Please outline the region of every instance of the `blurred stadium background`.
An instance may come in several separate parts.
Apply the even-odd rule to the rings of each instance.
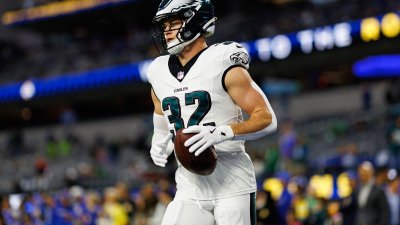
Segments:
[[[174,194],[174,163],[169,163],[167,168],[158,168],[152,163],[148,153],[152,130],[152,106],[145,74],[147,64],[158,55],[152,44],[152,19],[159,2],[152,0],[3,0],[0,4],[1,23],[0,28],[0,163],[1,224],[117,224],[148,225],[159,224],[166,206]],[[248,50],[252,59],[250,73],[266,93],[276,112],[279,121],[278,132],[265,138],[247,143],[247,150],[254,162],[259,186],[257,205],[259,224],[350,224],[347,219],[353,217],[357,210],[344,210],[346,201],[351,197],[357,187],[357,165],[366,160],[372,162],[376,170],[376,182],[385,190],[397,178],[392,169],[399,170],[400,162],[400,27],[400,2],[396,0],[241,0],[215,1],[216,13],[218,17],[216,34],[209,40],[209,44],[224,41],[240,41]]]

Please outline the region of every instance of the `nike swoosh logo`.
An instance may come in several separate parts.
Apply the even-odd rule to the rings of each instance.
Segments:
[[[211,131],[210,129],[210,133],[212,133],[217,129],[215,128]]]

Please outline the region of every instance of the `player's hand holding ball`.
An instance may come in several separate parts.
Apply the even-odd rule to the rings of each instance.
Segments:
[[[171,140],[173,135],[170,132],[166,137],[156,144],[154,145],[152,145],[152,147],[150,151],[151,157],[153,161],[157,166],[164,167],[166,166],[168,156],[173,152],[173,144]]]
[[[195,135],[188,139],[184,144],[187,147],[189,147],[189,152],[194,153],[195,156],[199,156],[203,151],[216,144],[218,144],[227,140],[233,140],[234,134],[230,126],[226,125],[221,125],[216,127],[214,126],[204,126],[194,125],[196,126],[191,126],[183,130],[183,133],[187,134],[190,133],[195,133]]]
[[[196,156],[189,151],[189,147],[185,146],[185,142],[190,139],[198,133],[182,133],[183,128],[177,131],[175,138],[175,153],[177,158],[181,165],[189,171],[195,174],[206,176],[212,174],[216,167],[217,163],[217,155],[214,146],[211,146],[204,150],[200,155]]]

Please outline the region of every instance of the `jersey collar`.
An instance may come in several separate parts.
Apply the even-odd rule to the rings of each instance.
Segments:
[[[168,66],[171,74],[180,82],[185,78],[189,71],[195,63],[199,57],[208,47],[202,50],[198,53],[191,59],[188,62],[185,66],[182,66],[182,65],[179,60],[177,55],[170,55],[168,62]]]

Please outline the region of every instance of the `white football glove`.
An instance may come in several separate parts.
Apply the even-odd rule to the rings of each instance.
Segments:
[[[194,125],[196,126],[191,126],[183,130],[183,133],[197,133],[192,137],[187,140],[184,144],[186,147],[190,146],[189,151],[197,156],[201,154],[205,150],[211,146],[228,140],[233,140],[234,134],[231,127],[227,125],[222,125],[217,127],[213,126],[204,126]]]
[[[159,142],[155,144],[152,145],[150,152],[151,157],[153,161],[157,166],[164,167],[166,166],[168,156],[173,152],[173,144],[171,140],[173,135],[170,132],[166,137]]]

